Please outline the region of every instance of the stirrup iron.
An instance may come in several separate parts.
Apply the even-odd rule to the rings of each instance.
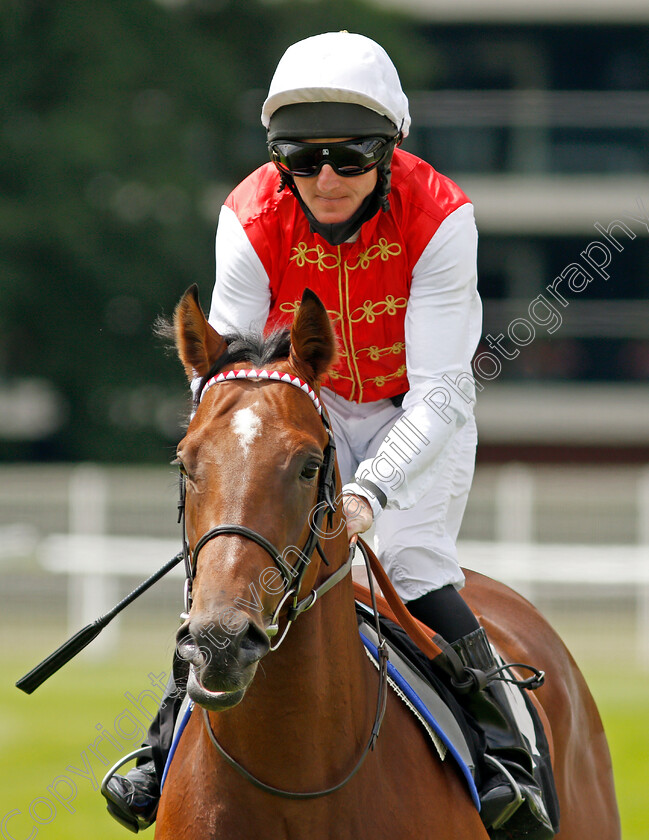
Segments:
[[[151,746],[144,746],[133,751],[121,759],[109,769],[103,779],[101,786],[101,793],[106,797],[107,786],[110,780],[120,768],[134,759],[147,756],[151,760],[153,756]]]
[[[501,828],[525,801],[519,785],[508,769],[496,758],[492,755],[484,754],[484,761],[492,766],[507,779],[514,794],[514,798],[510,804],[506,807],[497,821],[492,824],[489,828],[495,830]]]

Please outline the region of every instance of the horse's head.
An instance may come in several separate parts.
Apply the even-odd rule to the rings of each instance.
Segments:
[[[319,412],[316,383],[335,358],[335,339],[326,311],[316,295],[306,290],[291,329],[268,339],[223,338],[209,325],[199,305],[195,286],[181,299],[174,316],[175,345],[190,380],[202,377],[195,413],[178,448],[178,462],[184,478],[187,539],[190,549],[191,607],[178,635],[178,651],[191,665],[187,692],[198,703],[215,711],[238,704],[253,679],[260,659],[267,653],[287,610],[301,603],[305,607],[322,571],[315,538],[326,529],[332,542],[323,546],[326,554],[346,539],[339,509],[326,526],[322,518],[333,494],[334,461],[328,425]]]

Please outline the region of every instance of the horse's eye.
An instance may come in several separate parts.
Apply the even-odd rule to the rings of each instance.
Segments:
[[[187,476],[187,472],[183,463],[179,457],[176,457],[175,459],[171,461],[171,465],[180,467],[179,468],[179,472],[180,471],[182,475]]]
[[[305,465],[301,473],[301,479],[312,481],[317,475],[320,467],[320,464],[316,462],[310,462]]]

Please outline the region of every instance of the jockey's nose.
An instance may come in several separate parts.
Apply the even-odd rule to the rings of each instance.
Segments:
[[[329,190],[336,186],[342,177],[338,175],[330,164],[324,164],[317,175],[317,184],[320,189]]]

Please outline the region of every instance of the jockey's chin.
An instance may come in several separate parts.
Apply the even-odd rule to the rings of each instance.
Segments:
[[[323,224],[336,224],[345,222],[355,214],[365,199],[375,188],[378,176],[376,169],[353,177],[343,177],[337,174],[330,165],[324,165],[318,174],[312,177],[295,177],[294,181],[300,196],[317,221]]]

